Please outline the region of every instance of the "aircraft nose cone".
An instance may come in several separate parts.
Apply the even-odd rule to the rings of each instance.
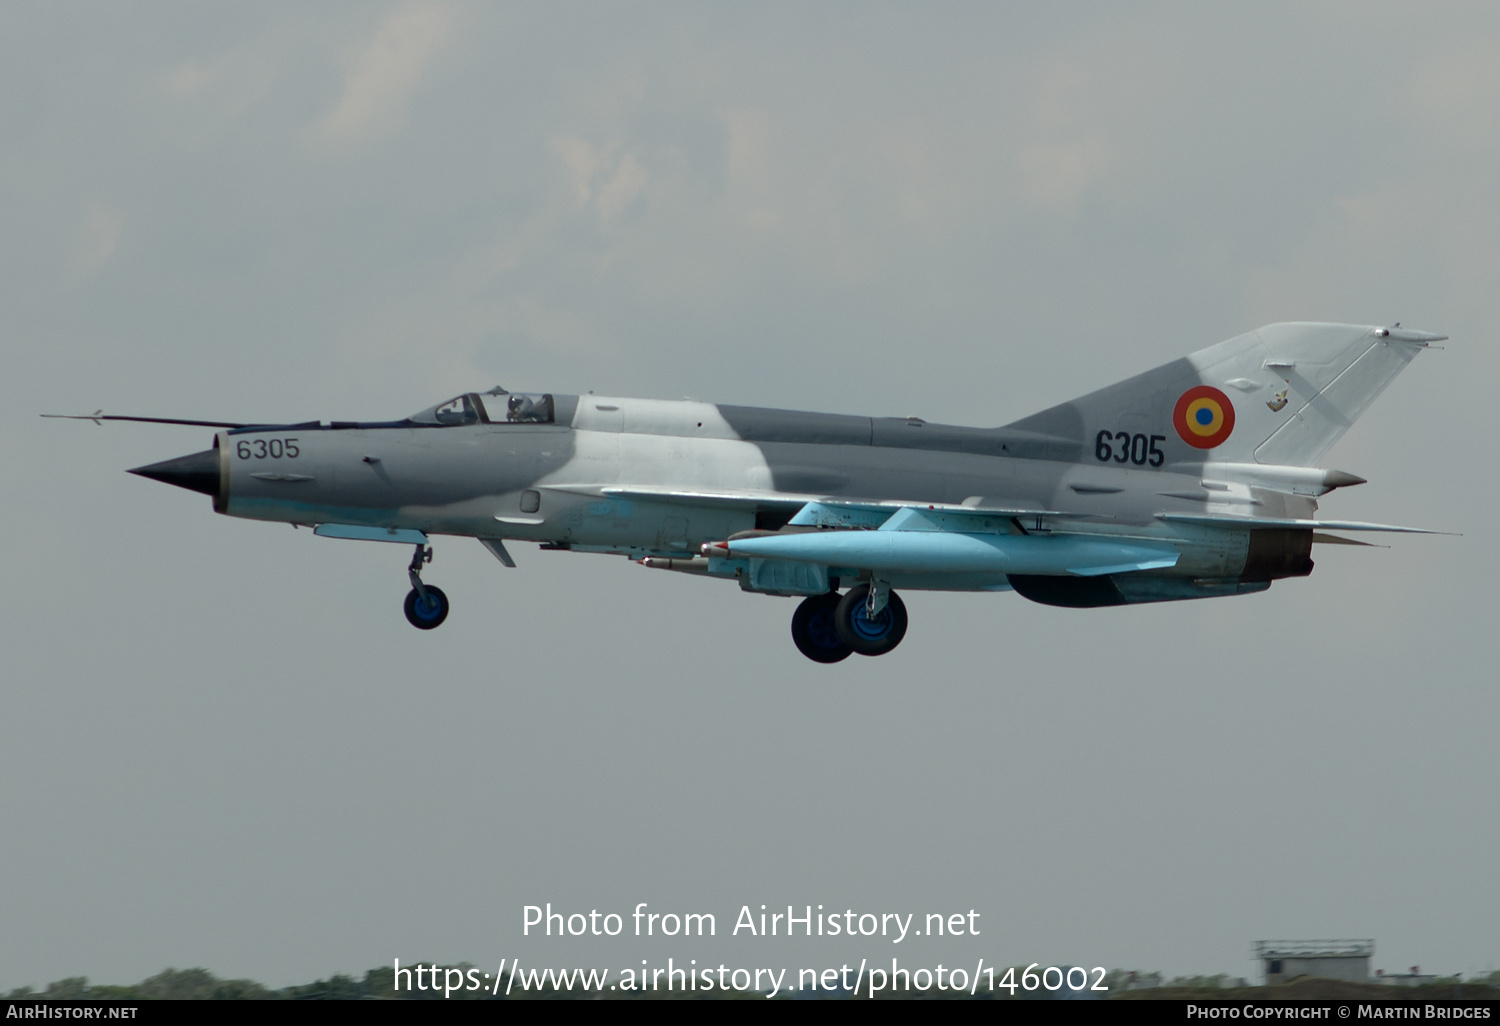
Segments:
[[[127,472],[212,496],[219,495],[221,480],[219,454],[217,450],[212,449],[132,469]]]

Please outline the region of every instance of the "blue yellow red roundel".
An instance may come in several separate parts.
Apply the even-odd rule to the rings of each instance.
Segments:
[[[1227,441],[1235,425],[1235,412],[1229,398],[1220,390],[1211,386],[1199,385],[1185,391],[1177,401],[1173,415],[1173,423],[1180,437],[1191,446],[1201,449],[1213,448]]]

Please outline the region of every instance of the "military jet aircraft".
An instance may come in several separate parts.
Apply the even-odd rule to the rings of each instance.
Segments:
[[[1446,336],[1403,328],[1314,323],[1272,324],[999,428],[961,427],[910,417],[882,418],[606,396],[490,391],[465,393],[400,420],[266,425],[91,414],[81,420],[139,420],[217,427],[211,449],[129,471],[211,496],[219,514],[312,527],[320,536],[412,545],[405,616],[417,629],[435,629],[450,613],[447,596],[422,578],[434,535],[474,537],[506,567],[515,567],[507,542],[536,542],[543,549],[627,556],[645,567],[734,581],[746,592],[803,598],[792,618],[792,638],[803,655],[822,664],[891,652],[907,633],[908,613],[897,591],[1006,591],[1054,606],[1091,607],[1239,595],[1266,590],[1277,579],[1308,575],[1314,542],[1360,543],[1327,532],[1414,531],[1418,529],[1314,517],[1320,495],[1365,479],[1316,463],[1419,351]]]

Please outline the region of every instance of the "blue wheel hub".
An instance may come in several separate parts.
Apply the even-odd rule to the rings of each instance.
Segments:
[[[835,615],[835,628],[841,639],[855,653],[870,656],[885,654],[899,645],[906,632],[908,620],[904,604],[894,590],[888,591],[886,603],[878,614],[871,616],[868,611],[869,585],[862,584],[850,589],[840,600]]]
[[[894,625],[894,620],[888,607],[871,619],[866,606],[862,602],[853,612],[850,618],[850,626],[859,637],[871,641],[880,641],[889,636]]]

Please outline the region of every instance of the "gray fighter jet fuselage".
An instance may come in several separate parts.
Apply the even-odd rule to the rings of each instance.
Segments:
[[[217,513],[310,526],[325,536],[416,545],[405,612],[416,627],[436,627],[449,612],[446,595],[420,579],[431,535],[474,537],[510,567],[509,542],[627,556],[651,567],[735,580],[747,592],[804,597],[792,624],[797,647],[819,663],[891,651],[904,635],[908,616],[896,590],[1015,591],[1032,600],[1061,606],[1095,606],[1244,594],[1311,571],[1310,547],[1330,530],[1406,530],[1315,518],[1319,495],[1363,479],[1313,465],[1418,351],[1443,336],[1397,328],[1317,324],[1274,324],[1001,428],[972,428],[901,418],[808,413],[684,401],[492,391],[462,395],[401,421],[222,426],[209,450],[132,471],[211,495]]]

